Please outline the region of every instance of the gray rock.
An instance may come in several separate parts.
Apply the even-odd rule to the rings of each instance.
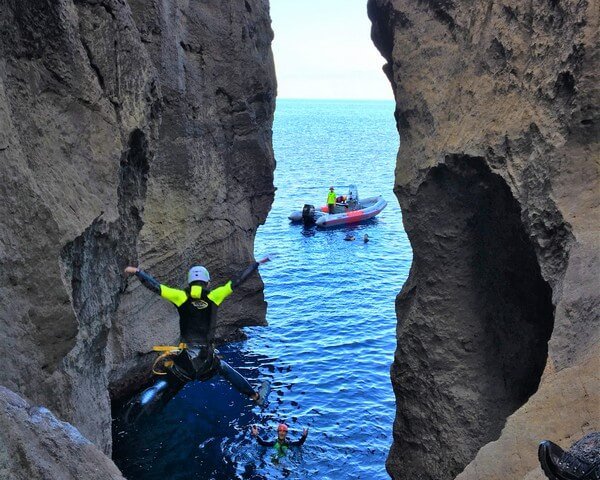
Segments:
[[[485,2],[370,0],[367,7],[373,24],[372,38],[388,62],[384,69],[391,82],[396,100],[396,120],[401,139],[395,188],[414,255],[409,278],[397,299],[398,343],[391,374],[397,401],[394,441],[386,466],[393,478],[444,480],[456,477],[484,445],[503,437],[463,478],[523,478],[535,464],[536,435],[553,432],[568,438],[588,428],[597,429],[600,421],[594,390],[582,400],[584,410],[592,413],[583,425],[576,412],[567,410],[557,393],[568,389],[570,375],[557,375],[571,368],[571,384],[593,385],[595,380],[588,365],[599,355],[600,269],[598,138],[599,130],[597,2]],[[538,410],[527,408],[528,400],[538,392]],[[522,422],[505,422],[518,409]],[[562,415],[559,426],[550,415]]]
[[[70,480],[122,480],[123,478],[115,464],[73,426],[59,420],[46,408],[33,406],[21,397],[0,385],[0,478],[15,480]]]
[[[191,263],[207,265],[216,283],[223,282],[252,260],[255,231],[265,219],[274,195],[271,128],[276,86],[270,44],[272,36],[266,0],[193,2],[118,0],[59,0],[51,2],[0,0],[0,298],[0,337],[1,382],[70,422],[105,452],[110,452],[110,397],[126,394],[147,376],[152,344],[176,342],[178,334],[177,311],[121,273],[127,264],[139,264],[165,283],[180,286]],[[225,303],[220,316],[220,338],[239,337],[240,326],[265,324],[261,279],[257,275]]]

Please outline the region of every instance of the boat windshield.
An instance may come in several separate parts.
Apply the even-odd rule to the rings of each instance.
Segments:
[[[353,185],[349,185],[348,195],[347,198],[347,202],[350,204],[357,204],[359,200],[358,191],[357,186],[352,184]]]

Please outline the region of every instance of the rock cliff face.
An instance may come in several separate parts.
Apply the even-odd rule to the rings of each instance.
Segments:
[[[166,283],[182,285],[190,263],[204,263],[218,284],[253,259],[253,240],[258,225],[264,221],[273,198],[271,128],[276,86],[270,44],[272,37],[267,0],[189,2],[132,0],[0,0],[0,279],[0,359],[3,365],[0,383],[49,408],[74,425],[105,452],[111,451],[109,386],[115,396],[132,384],[132,376],[147,367],[144,357],[153,344],[174,342],[178,333],[176,313],[133,279],[126,280],[121,273],[127,264],[139,264]],[[236,293],[236,301],[221,309],[221,338],[234,336],[239,326],[264,323],[265,305],[258,276]]]
[[[566,445],[600,426],[598,379],[600,322],[599,154],[598,1],[535,1],[369,0],[373,40],[389,63],[385,67],[396,97],[396,120],[401,139],[395,187],[415,256],[409,278],[397,299],[398,345],[391,374],[397,401],[394,441],[386,466],[394,479],[497,479],[537,478],[536,444],[545,437]]]
[[[15,480],[46,479],[77,480],[124,480],[115,464],[70,424],[60,421],[46,408],[33,406],[12,391],[0,386],[0,478]]]

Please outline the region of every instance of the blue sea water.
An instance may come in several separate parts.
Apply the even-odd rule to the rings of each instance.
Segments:
[[[222,356],[254,384],[267,377],[273,384],[270,403],[264,410],[254,406],[218,377],[208,382],[188,384],[163,411],[130,430],[115,424],[114,459],[128,479],[295,479],[368,480],[387,479],[384,463],[391,443],[395,404],[388,373],[396,343],[394,302],[411,266],[411,248],[402,227],[400,210],[392,191],[398,139],[393,116],[394,102],[375,101],[278,100],[274,126],[274,146],[277,163],[275,178],[277,194],[266,224],[259,228],[255,245],[256,258],[275,251],[276,259],[260,268],[268,304],[268,327],[247,328],[248,340],[221,348]],[[388,207],[375,219],[359,225],[322,232],[289,223],[287,216],[307,203],[322,205],[331,184],[342,194],[349,183],[357,183],[361,197],[382,194],[388,201]],[[281,459],[274,458],[272,449],[258,446],[250,434],[250,426],[259,425],[263,437],[274,438],[280,420],[289,424],[291,438],[299,437],[304,427],[310,429],[306,444]],[[343,240],[350,231],[357,237],[355,241]],[[366,244],[361,240],[366,232],[371,240]]]

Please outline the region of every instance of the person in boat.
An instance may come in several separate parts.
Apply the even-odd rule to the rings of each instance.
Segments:
[[[336,204],[339,206],[343,206],[347,211],[349,207],[349,206],[347,202],[347,197],[343,195],[341,195],[336,198]]]
[[[347,197],[347,206],[353,210],[357,207],[357,200],[354,196],[352,191],[350,191]]]
[[[268,392],[268,382],[264,382],[258,390],[254,390],[247,380],[231,366],[216,355],[214,344],[218,308],[227,297],[256,271],[260,265],[270,261],[268,256],[257,262],[253,263],[237,276],[223,285],[214,289],[210,289],[210,274],[204,266],[193,266],[188,273],[188,286],[184,289],[176,289],[160,283],[150,275],[137,267],[127,266],[124,273],[135,275],[145,287],[172,303],[178,309],[181,341],[178,347],[155,347],[156,351],[166,351],[158,358],[163,360],[163,371],[157,372],[153,367],[153,373],[161,376],[158,380],[131,401],[126,417],[130,419],[132,411],[136,409],[134,421],[143,415],[158,411],[163,407],[189,382],[194,380],[205,381],[218,374],[224,378],[236,389],[253,400],[257,405],[263,405]]]
[[[274,440],[266,440],[259,436],[258,428],[253,425],[251,432],[261,446],[272,447],[276,450],[277,457],[282,457],[286,455],[290,447],[300,447],[305,443],[308,433],[308,429],[304,429],[301,438],[295,441],[291,441],[287,439],[288,427],[285,423],[279,423],[277,430],[277,438]]]
[[[336,202],[337,197],[333,186],[331,186],[328,193],[327,200],[328,210],[329,214],[333,214]]]

